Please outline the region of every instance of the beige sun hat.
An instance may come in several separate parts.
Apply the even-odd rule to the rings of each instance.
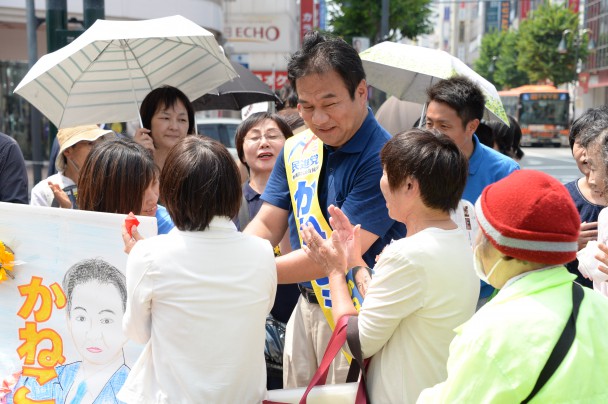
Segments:
[[[65,171],[65,160],[63,154],[64,151],[70,147],[81,141],[94,141],[103,136],[107,136],[107,138],[112,138],[115,136],[113,130],[103,129],[96,125],[85,125],[76,127],[60,129],[57,134],[57,137],[60,148],[55,163],[55,165],[58,171]]]

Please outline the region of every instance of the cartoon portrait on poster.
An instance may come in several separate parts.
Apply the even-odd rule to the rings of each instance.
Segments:
[[[127,294],[125,278],[126,255],[121,235],[121,225],[126,215],[120,215],[0,203],[0,350],[0,403],[42,402],[47,403],[99,403],[120,402],[115,398],[142,348],[126,339],[122,329],[122,319],[125,311]],[[151,236],[157,232],[154,218],[141,218],[141,233]]]

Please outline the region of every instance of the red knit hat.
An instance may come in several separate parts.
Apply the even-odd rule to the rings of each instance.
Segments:
[[[572,261],[576,258],[577,244],[580,226],[580,217],[567,189],[556,179],[542,172],[531,170],[518,170],[501,180],[486,187],[476,203],[476,214],[480,228],[496,249],[508,256],[527,261],[549,264],[562,264]]]

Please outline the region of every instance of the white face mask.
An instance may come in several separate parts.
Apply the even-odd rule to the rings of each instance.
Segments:
[[[485,272],[483,263],[480,258],[478,253],[480,245],[477,245],[474,250],[474,269],[478,277],[483,281],[488,284],[490,284],[489,279],[499,264],[503,261],[502,257],[495,263],[487,274]]]

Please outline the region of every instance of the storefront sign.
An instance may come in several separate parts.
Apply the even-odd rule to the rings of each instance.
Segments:
[[[290,31],[289,29],[290,21],[288,17],[283,15],[268,15],[261,19],[259,15],[254,17],[242,16],[237,16],[225,24],[224,31],[224,35],[233,48],[235,54],[240,54],[258,52],[290,52]]]
[[[314,4],[313,0],[301,0],[300,3],[301,7],[300,8],[300,38],[302,42],[305,35],[309,31],[313,30],[313,14]]]
[[[271,88],[277,90],[282,88],[288,81],[287,76],[287,71],[252,71],[256,76]]]

